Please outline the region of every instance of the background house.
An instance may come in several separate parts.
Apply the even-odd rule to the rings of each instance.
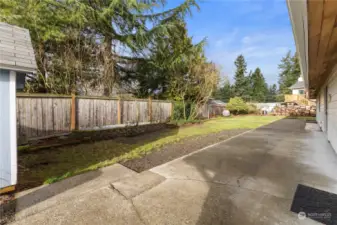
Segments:
[[[0,109],[0,162],[0,193],[13,190],[17,180],[17,136],[16,113],[16,81],[18,80],[19,89],[24,83],[24,75],[16,75],[18,74],[33,73],[36,69],[36,64],[35,57],[30,38],[29,31],[25,29],[4,23],[0,23]]]
[[[289,88],[292,90],[292,94],[295,95],[304,95],[305,93],[305,88],[304,84],[303,77],[299,77],[297,82]]]

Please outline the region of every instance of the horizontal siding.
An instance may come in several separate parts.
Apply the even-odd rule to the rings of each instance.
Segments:
[[[324,94],[325,85],[321,90],[318,96],[320,104],[318,109],[317,111],[319,112],[317,112],[319,120],[318,123],[323,131],[325,131],[325,116],[324,109],[325,105]]]
[[[328,82],[328,131],[328,139],[335,150],[337,150],[337,72],[335,71],[333,75],[330,78]]]
[[[323,132],[326,132],[327,138],[330,142],[335,151],[337,152],[337,70],[337,66],[331,74],[327,80],[321,88],[317,96],[317,122],[320,126]],[[325,88],[328,87],[327,105],[327,109],[328,113],[327,114],[328,118],[326,120],[325,107]]]

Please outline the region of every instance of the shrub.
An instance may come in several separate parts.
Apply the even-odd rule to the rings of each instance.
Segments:
[[[258,110],[256,105],[252,104],[248,104],[248,114],[258,114],[259,112],[259,110]]]
[[[183,120],[184,118],[184,107],[182,102],[174,102],[174,105],[173,112],[171,120]]]
[[[231,113],[235,115],[242,114],[247,114],[249,109],[249,106],[245,103],[243,99],[239,97],[234,97],[233,99],[232,97],[226,107]]]
[[[181,120],[185,120],[184,115],[184,111],[185,109],[186,116],[186,120],[192,120],[195,118],[190,118],[191,115],[193,111],[197,109],[196,108],[195,104],[193,104],[189,102],[185,102],[185,108],[184,110],[184,106],[183,102],[179,101],[175,101],[177,102],[174,102],[173,116],[172,114],[171,120],[175,120],[176,121]]]

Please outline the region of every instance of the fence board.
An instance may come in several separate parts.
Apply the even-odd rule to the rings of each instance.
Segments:
[[[109,126],[117,124],[117,104],[118,100],[94,99],[89,99],[79,98],[75,101],[77,101],[77,113],[78,127],[80,130],[85,129],[103,128]]]
[[[43,95],[17,95],[17,127],[19,142],[34,138],[40,138],[70,132],[71,124],[71,107],[72,101],[71,96]],[[75,106],[75,113],[76,129],[83,130],[104,128],[113,126],[118,124],[118,99],[98,98],[76,97]],[[135,99],[131,100],[121,100],[121,124],[132,124],[152,122],[165,122],[171,115],[171,102],[157,100],[152,102],[153,119],[149,122],[149,101],[145,99]]]
[[[153,102],[152,103],[153,111],[153,115],[152,120],[155,122],[164,122],[168,120],[170,118],[171,114],[171,103],[167,102],[161,102],[155,101]]]
[[[22,140],[47,136],[61,133],[65,133],[70,131],[70,111],[71,99],[65,98],[49,97],[51,98],[42,97],[40,98],[36,96],[32,97],[22,96],[17,96],[17,131],[19,140]]]

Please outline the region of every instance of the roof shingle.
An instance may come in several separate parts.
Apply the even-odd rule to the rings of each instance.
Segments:
[[[304,89],[305,88],[304,83],[304,81],[297,81],[295,84],[288,88],[293,89]]]
[[[23,72],[35,72],[37,68],[34,52],[31,42],[29,31],[26,29],[0,22],[0,69],[6,69]]]

